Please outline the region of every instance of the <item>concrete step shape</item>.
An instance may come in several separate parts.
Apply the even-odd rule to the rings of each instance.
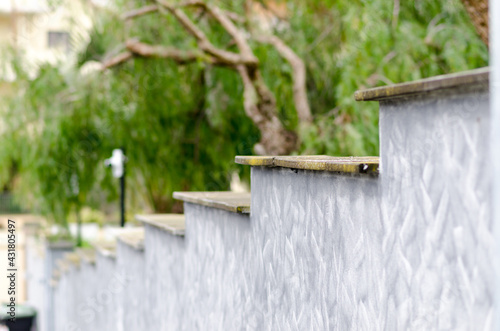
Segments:
[[[379,157],[335,157],[324,155],[302,155],[300,156],[235,156],[235,162],[239,164],[254,166],[280,167],[294,169],[321,171],[327,171],[348,174],[363,174],[378,175]]]
[[[248,214],[250,213],[250,205],[251,197],[250,193],[225,192],[219,191],[215,191],[211,192],[174,192],[173,197],[176,199],[186,202],[224,210],[237,213]]]
[[[137,215],[146,226],[141,235],[119,235],[117,263],[108,265],[96,263],[96,276],[105,267],[131,276],[130,284],[117,299],[119,305],[114,318],[125,329],[234,329],[244,325],[254,329],[381,329],[396,327],[400,329],[464,328],[469,329],[489,329],[493,309],[492,230],[489,218],[491,205],[488,193],[488,113],[487,69],[461,74],[441,77],[355,93],[357,100],[380,100],[381,158],[372,157],[290,156],[237,156],[235,162],[252,166],[252,195],[229,192],[175,192],[174,197],[184,201],[188,228],[183,215]],[[83,281],[71,271],[60,275],[61,293],[72,290],[69,282]],[[62,293],[57,300],[64,302]]]
[[[123,229],[119,235],[118,233],[117,239],[118,241],[123,243],[135,249],[140,251],[144,250],[144,228],[140,227],[142,228],[127,228]]]
[[[115,259],[116,259],[116,241],[104,241],[102,242],[97,242],[93,244],[93,246],[96,252],[96,255],[100,255],[108,258]]]
[[[381,167],[380,182],[380,212],[383,229],[378,236],[374,236],[384,258],[380,264],[386,275],[385,290],[396,297],[408,298],[405,304],[417,308],[419,312],[406,319],[398,313],[387,319],[387,323],[406,329],[430,329],[438,325],[442,328],[489,329],[493,301],[491,295],[494,291],[491,279],[493,275],[489,262],[495,259],[492,249],[493,233],[490,217],[491,210],[490,179],[490,140],[489,69],[484,68],[460,73],[428,78],[423,80],[355,92],[356,100],[379,100],[379,120]],[[385,304],[391,315],[401,308],[401,301],[392,306]],[[427,292],[429,284],[440,288],[439,292]],[[441,307],[438,314],[433,307]],[[483,284],[480,288],[472,284]]]
[[[149,225],[153,226],[169,233],[176,236],[185,236],[185,218],[183,214],[142,214],[140,215],[135,215],[136,220]]]
[[[383,86],[365,90],[356,91],[354,96],[357,101],[379,101],[410,97],[420,95],[437,92],[438,91],[442,93],[445,90],[464,88],[470,89],[478,86],[481,90],[488,89],[489,85],[489,78],[490,68],[480,68],[478,69],[463,72],[437,76],[424,79],[387,86]]]
[[[92,265],[95,265],[96,257],[96,250],[93,248],[80,248],[75,251],[78,255],[82,261]]]

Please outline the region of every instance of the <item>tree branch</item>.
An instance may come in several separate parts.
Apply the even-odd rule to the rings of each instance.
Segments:
[[[229,65],[236,65],[241,64],[252,65],[256,65],[256,59],[249,59],[239,54],[216,48],[209,40],[206,36],[192,21],[182,10],[162,0],[157,0],[157,3],[165,8],[177,18],[177,19],[184,27],[198,42],[199,47],[205,52],[215,57],[220,61]]]
[[[108,60],[104,61],[102,65],[102,70],[104,70],[119,64],[125,62],[135,56],[170,59],[180,64],[185,64],[200,61],[215,65],[226,66],[226,63],[218,61],[218,60],[198,50],[187,51],[171,47],[167,47],[156,45],[151,45],[141,42],[136,39],[130,39],[125,42],[125,47],[128,51],[124,52],[112,57]]]
[[[251,119],[259,128],[260,124],[266,119],[259,113],[257,105],[258,101],[258,97],[257,92],[248,72],[248,69],[243,65],[238,65],[236,68],[242,79],[244,91],[243,93],[244,107],[245,112]]]
[[[488,0],[462,0],[463,5],[467,11],[476,30],[483,42],[489,47],[489,19],[488,15],[489,11],[489,4]]]
[[[302,122],[309,123],[312,121],[312,116],[307,96],[306,79],[306,68],[302,59],[288,46],[279,38],[275,36],[270,36],[266,37],[261,37],[257,38],[257,41],[269,44],[275,47],[279,54],[289,63],[292,68],[293,76],[293,88],[294,102],[299,120]]]
[[[156,5],[151,5],[147,6],[132,10],[123,14],[121,19],[126,20],[131,19],[158,11],[158,6]]]
[[[140,42],[135,39],[131,39],[126,42],[126,48],[131,52],[136,55],[147,57],[153,57],[170,59],[175,61],[180,64],[184,64],[200,60],[212,64],[218,62],[213,58],[206,55],[202,52],[197,50],[190,51],[182,50],[170,47],[166,47],[157,45],[151,45],[144,43]]]
[[[101,70],[105,70],[110,68],[119,64],[127,61],[133,57],[132,53],[128,51],[119,54],[104,61],[103,61]]]
[[[234,22],[239,23],[244,23],[246,22],[245,18],[242,17],[238,14],[237,13],[225,10],[223,11],[225,14],[225,15]]]
[[[186,51],[170,47],[143,43],[136,39],[130,39],[125,44],[126,52],[116,55],[102,65],[104,69],[126,61],[134,56],[166,58],[181,64],[197,61],[201,61],[220,66],[225,66],[238,71],[243,83],[243,106],[247,115],[261,131],[261,141],[255,146],[255,150],[258,154],[281,155],[288,154],[297,148],[297,135],[284,127],[277,114],[275,98],[266,85],[260,73],[259,62],[248,42],[245,34],[234,23],[240,20],[239,16],[198,0],[188,0],[179,4],[170,4],[164,0],[155,0],[157,4],[140,8],[127,13],[122,16],[125,20],[156,12],[172,14],[183,27],[185,31],[196,39],[198,46],[195,50]],[[310,122],[310,111],[305,90],[305,66],[302,60],[286,45],[279,38],[271,37],[267,42],[273,45],[278,51],[291,65],[294,73],[294,99],[299,119],[304,122]],[[186,7],[200,7],[215,19],[227,32],[233,39],[240,53],[228,51],[214,46],[198,25],[189,18],[183,10]]]
[[[247,67],[239,64],[236,68],[242,79],[244,90],[243,94],[245,114],[255,123],[261,133],[261,138],[259,143],[254,146],[255,153],[262,155],[286,155],[297,148],[297,138],[296,134],[285,129],[277,116],[275,101],[272,93],[268,90],[261,77],[258,70],[251,73]]]
[[[234,24],[232,20],[228,17],[224,11],[216,7],[211,6],[203,1],[197,0],[190,0],[181,3],[180,6],[186,7],[188,6],[192,6],[204,8],[211,16],[215,18],[234,40],[243,57],[247,58],[249,62],[250,61],[258,62],[252,51],[244,35]]]

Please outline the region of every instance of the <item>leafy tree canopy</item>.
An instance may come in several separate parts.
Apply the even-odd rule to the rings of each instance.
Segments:
[[[235,169],[248,179],[248,169],[237,168],[232,161],[235,155],[252,153],[254,145],[260,140],[260,130],[244,111],[244,86],[238,73],[227,68],[212,65],[202,59],[181,65],[173,60],[138,56],[104,71],[90,69],[92,61],[104,62],[122,51],[124,41],[132,37],[151,45],[171,46],[186,51],[198,49],[198,43],[168,11],[138,17],[132,21],[123,19],[122,13],[154,3],[154,1],[117,1],[116,8],[97,13],[87,47],[79,53],[77,64],[70,70],[63,70],[57,65],[42,65],[33,79],[24,72],[20,62],[13,62],[18,79],[15,83],[17,94],[6,103],[3,142],[0,147],[0,180],[4,184],[12,180],[12,168],[18,174],[12,184],[22,201],[29,203],[58,222],[64,223],[69,213],[85,205],[100,206],[104,201],[116,198],[116,183],[103,166],[104,158],[109,157],[113,148],[122,147],[126,150],[129,196],[138,203],[145,202],[156,211],[169,211],[176,208],[171,198],[173,190],[224,190],[228,188],[231,174]],[[245,19],[239,26],[250,34],[257,35],[271,32],[283,40],[306,64],[308,101],[313,115],[312,124],[300,125],[294,100],[292,68],[272,45],[249,39],[250,46],[259,61],[263,80],[275,98],[277,115],[284,128],[298,134],[300,144],[295,152],[306,154],[353,155],[377,155],[378,151],[377,105],[372,103],[355,103],[353,93],[358,89],[406,81],[488,65],[488,52],[472,26],[460,0],[381,1],[347,0],[291,0],[281,7],[279,1],[214,1],[208,3]],[[186,10],[188,17],[200,27],[215,46],[234,52],[238,50],[231,35],[203,10]]]

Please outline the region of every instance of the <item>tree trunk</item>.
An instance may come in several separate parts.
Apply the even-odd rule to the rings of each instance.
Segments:
[[[488,0],[462,0],[463,3],[475,27],[478,34],[486,45],[489,46],[488,33]]]
[[[242,78],[244,89],[244,108],[247,115],[258,128],[261,133],[261,139],[259,143],[254,146],[254,152],[259,155],[287,155],[296,150],[298,143],[298,139],[297,134],[285,129],[278,117],[276,103],[274,97],[265,84],[258,69],[250,70],[245,65],[240,65],[236,68]]]

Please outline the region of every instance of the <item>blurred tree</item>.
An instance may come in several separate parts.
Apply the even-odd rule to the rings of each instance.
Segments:
[[[195,62],[202,62],[212,66],[217,66],[233,70],[240,75],[243,86],[243,106],[247,115],[261,132],[261,140],[255,147],[256,153],[264,155],[285,155],[297,150],[297,138],[294,132],[286,130],[278,117],[275,99],[262,77],[259,59],[255,56],[248,40],[250,36],[257,41],[269,44],[275,47],[279,54],[290,63],[294,83],[293,90],[295,106],[299,121],[308,123],[312,120],[306,90],[306,77],[305,66],[301,58],[276,35],[260,33],[256,36],[251,33],[251,29],[244,30],[237,26],[238,22],[242,23],[246,22],[245,18],[206,2],[193,0],[174,4],[159,0],[157,4],[149,5],[127,12],[122,16],[124,20],[130,20],[154,13],[170,13],[182,27],[184,31],[196,40],[196,46],[189,49],[173,46],[157,44],[152,45],[129,37],[124,45],[126,51],[106,60],[103,68],[109,68],[137,56],[149,58],[162,58],[173,61],[179,65],[183,65]],[[195,14],[199,16],[207,14],[219,24],[223,32],[231,38],[231,42],[224,47],[216,47],[201,27],[203,22],[196,23],[185,12],[186,8],[196,8]],[[239,52],[231,51],[235,46]]]
[[[477,32],[485,44],[488,45],[489,33],[488,24],[489,8],[488,4],[488,0],[462,0],[463,3],[475,27]]]
[[[26,75],[18,61],[14,62],[18,79],[15,84],[19,94],[5,111],[5,122],[0,149],[0,184],[7,182],[12,169],[17,169],[18,175],[13,185],[19,196],[59,222],[65,222],[68,213],[85,205],[98,206],[108,199],[115,199],[117,185],[101,161],[110,156],[113,148],[124,147],[128,158],[128,188],[133,201],[144,202],[157,212],[179,210],[170,197],[174,190],[223,190],[228,188],[231,172],[237,169],[248,178],[248,169],[238,168],[233,163],[234,154],[252,154],[257,143],[263,146],[261,152],[278,153],[274,143],[298,136],[298,153],[340,155],[376,155],[378,151],[377,103],[355,103],[353,93],[358,89],[400,82],[488,65],[488,50],[476,33],[460,0],[391,2],[358,0],[222,1],[159,2],[140,0],[116,2],[117,10],[104,10],[96,17],[87,48],[81,52],[77,67],[64,71],[57,66],[42,65],[35,79]],[[277,141],[266,141],[265,130],[258,120],[259,114],[271,121],[278,132]],[[301,111],[305,90],[297,92],[297,85],[306,86],[311,116]],[[299,74],[302,61],[307,77]],[[292,143],[284,147],[290,152],[296,146]],[[100,70],[100,62],[108,69]]]

